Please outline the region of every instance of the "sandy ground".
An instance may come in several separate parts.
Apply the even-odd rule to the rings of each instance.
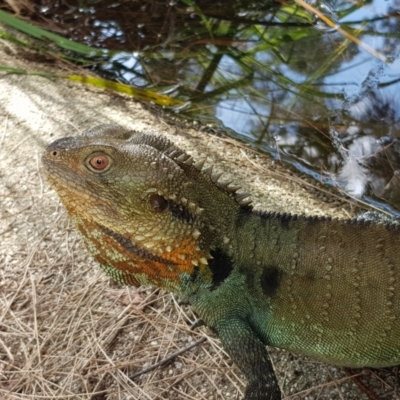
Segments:
[[[204,156],[254,195],[253,202],[257,208],[288,212],[326,215],[347,216],[351,211],[351,206],[298,182],[295,175],[267,157],[258,155],[225,139],[169,122],[132,99],[62,81],[33,76],[2,74],[0,81],[0,399],[240,399],[244,388],[243,377],[221,349],[218,339],[205,326],[192,331],[188,328],[195,317],[188,306],[181,306],[170,294],[147,288],[126,288],[112,283],[89,257],[57,197],[47,184],[41,171],[40,159],[44,146],[56,138],[72,135],[99,123],[117,123],[133,129],[164,134],[196,157]],[[275,349],[271,352],[279,381],[288,399],[367,399],[341,369],[325,365]],[[38,63],[24,52],[6,42],[0,40],[0,64],[31,70],[52,70],[62,74],[62,67],[56,63],[51,66]],[[394,398],[396,369],[383,371],[387,386],[367,371],[366,380],[389,399]],[[175,358],[167,358],[181,350]]]

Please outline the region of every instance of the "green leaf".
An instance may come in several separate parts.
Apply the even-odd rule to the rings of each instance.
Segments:
[[[88,57],[103,56],[111,55],[108,50],[98,49],[70,40],[58,35],[32,25],[21,20],[1,10],[0,11],[0,22],[43,41],[49,41],[66,50],[75,52]]]
[[[135,98],[156,104],[162,106],[169,107],[180,106],[184,105],[184,102],[166,95],[158,93],[148,89],[136,88],[129,85],[111,81],[97,77],[90,76],[72,75],[65,76],[60,76],[60,77],[79,82],[102,88],[108,89],[120,93],[127,94]]]

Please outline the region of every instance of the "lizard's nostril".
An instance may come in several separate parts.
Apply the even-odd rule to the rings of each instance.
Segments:
[[[58,154],[58,152],[57,151],[53,151],[52,154],[53,156],[57,156]]]

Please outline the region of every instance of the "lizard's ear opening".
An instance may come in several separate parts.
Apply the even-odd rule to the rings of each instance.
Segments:
[[[152,194],[150,197],[150,204],[154,211],[158,213],[163,213],[169,210],[169,202],[163,196],[156,194]]]

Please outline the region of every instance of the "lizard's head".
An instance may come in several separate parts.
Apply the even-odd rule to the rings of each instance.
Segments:
[[[114,125],[103,125],[92,129],[82,135],[57,140],[47,147],[42,159],[49,182],[59,195],[70,216],[77,225],[91,253],[107,272],[120,282],[135,284],[149,283],[174,290],[182,278],[181,274],[188,275],[209,274],[208,261],[214,239],[213,214],[221,212],[215,205],[221,203],[223,207],[241,207],[230,190],[220,188],[213,183],[211,176],[193,163],[189,156],[163,137],[129,131]]]

